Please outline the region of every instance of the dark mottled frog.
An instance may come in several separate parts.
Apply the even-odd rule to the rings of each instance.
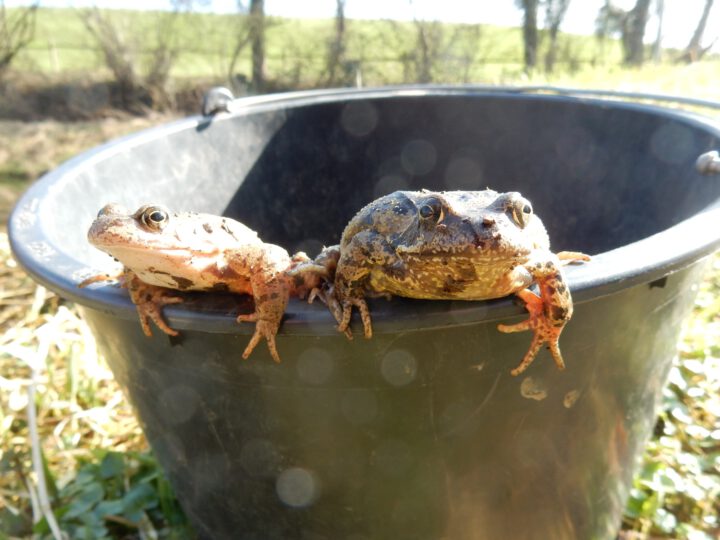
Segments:
[[[572,316],[573,306],[569,290],[560,267],[566,262],[590,260],[587,255],[576,252],[551,253],[547,233],[541,221],[533,212],[530,202],[517,193],[501,193],[486,191],[412,192],[398,191],[378,199],[363,208],[348,224],[342,235],[333,287],[326,294],[341,331],[347,331],[353,306],[359,308],[366,338],[372,336],[372,327],[365,296],[392,295],[423,299],[478,300],[497,298],[516,293],[524,302],[530,318],[515,325],[499,325],[499,330],[505,332],[532,330],[534,335],[530,348],[520,364],[511,373],[516,376],[528,367],[543,344],[547,343],[558,369],[565,369],[558,342],[562,329]],[[527,288],[537,282],[539,296]]]
[[[266,338],[272,358],[279,363],[275,338],[290,295],[302,297],[319,285],[318,275],[307,271],[291,277],[286,273],[299,263],[309,260],[302,252],[292,257],[281,247],[262,242],[256,233],[241,223],[225,217],[193,213],[172,213],[160,205],[145,205],[132,214],[119,205],[109,204],[100,210],[88,233],[89,243],[110,254],[125,266],[120,278],[137,308],[144,334],[151,336],[150,319],[166,334],[178,335],[165,321],[162,315],[163,306],[184,301],[172,291],[218,291],[252,295],[255,303],[255,313],[237,316],[238,321],[256,322],[255,332],[243,354],[246,359],[262,338]],[[119,276],[98,275],[85,280],[80,287],[95,282],[115,279]]]

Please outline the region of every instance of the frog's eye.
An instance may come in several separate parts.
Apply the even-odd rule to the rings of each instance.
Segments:
[[[419,209],[419,213],[420,217],[424,220],[431,220],[440,223],[444,218],[442,206],[440,201],[436,199],[428,199]]]
[[[532,205],[527,200],[520,198],[520,199],[513,201],[511,208],[512,214],[512,218],[519,227],[524,228],[528,224],[533,213]]]
[[[164,208],[152,206],[152,207],[145,208],[140,217],[143,224],[151,231],[160,231],[165,227],[169,219],[169,214]]]

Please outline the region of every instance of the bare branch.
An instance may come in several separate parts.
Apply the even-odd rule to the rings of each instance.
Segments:
[[[695,30],[684,52],[677,61],[691,63],[699,60],[711,47],[703,48],[701,45],[709,16],[715,0],[706,0],[703,11]]]
[[[38,5],[37,1],[25,8],[14,8],[11,13],[6,7],[4,0],[0,0],[0,78],[2,76],[18,53],[30,43],[34,37],[36,16]]]
[[[557,56],[557,45],[559,29],[565,16],[571,0],[545,0],[545,7],[546,11],[545,20],[545,25],[548,31],[550,41],[545,58],[545,70],[549,73],[553,71]]]
[[[335,84],[339,82],[337,72],[343,60],[345,49],[345,32],[346,28],[345,19],[345,8],[346,0],[336,0],[335,31],[333,38],[328,45],[328,57],[326,71],[327,73],[326,84],[331,85]]]
[[[141,40],[140,33],[148,30],[134,28],[123,31],[122,24],[110,14],[100,11],[97,7],[79,12],[82,22],[98,44],[106,65],[115,78],[123,107],[133,109],[144,103],[161,109],[172,105],[167,87],[171,68],[180,51],[176,29],[176,25],[181,9],[187,9],[192,5],[188,0],[174,0],[175,11],[156,14],[151,29],[155,36],[153,48],[148,51],[143,63],[138,44]]]

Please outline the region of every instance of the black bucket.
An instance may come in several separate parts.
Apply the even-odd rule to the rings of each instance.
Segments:
[[[698,155],[718,147],[720,130],[706,118],[645,105],[487,90],[419,87],[383,90],[296,93],[235,102],[231,114],[183,120],[125,138],[82,155],[47,175],[24,195],[10,219],[11,244],[20,263],[42,284],[81,305],[101,350],[138,413],[151,444],[201,538],[454,539],[565,539],[612,538],[617,530],[634,463],[653,426],[655,408],[671,363],[680,326],[692,303],[705,258],[720,245],[720,182],[695,171]],[[568,369],[560,373],[545,350],[520,378],[509,375],[529,346],[530,334],[499,334],[496,324],[521,321],[525,311],[510,299],[475,302],[371,300],[375,336],[347,342],[324,307],[291,300],[277,343],[283,363],[275,364],[262,344],[246,362],[240,358],[254,325],[235,323],[234,316],[252,309],[249,299],[198,295],[185,305],[165,309],[170,325],[182,331],[180,338],[144,337],[126,291],[110,286],[77,289],[78,281],[109,265],[110,259],[87,244],[86,232],[97,211],[108,201],[134,208],[151,201],[171,208],[229,215],[257,230],[263,240],[310,253],[338,241],[346,222],[368,201],[397,189],[485,189],[525,194],[548,229],[554,251],[575,250],[595,255],[591,262],[567,270],[576,310],[560,341]]]

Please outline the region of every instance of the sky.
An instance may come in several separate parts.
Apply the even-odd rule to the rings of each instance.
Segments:
[[[346,0],[346,18],[369,19],[387,18],[410,21],[413,17],[451,22],[494,24],[506,26],[518,26],[523,18],[514,0]],[[664,46],[680,48],[686,46],[699,19],[705,0],[665,0]],[[265,9],[267,14],[295,18],[331,18],[335,12],[335,0],[265,0]],[[593,34],[595,17],[605,0],[572,0],[562,27],[563,31],[581,34]],[[133,9],[167,9],[170,4],[170,0],[41,0],[41,5],[51,7],[84,7],[95,4],[99,7]],[[715,5],[705,32],[705,46],[720,35],[720,5]],[[203,0],[208,6],[204,10],[222,12],[233,12],[236,8],[236,0]],[[647,27],[646,39],[652,41],[657,31],[657,18],[653,17]],[[630,9],[636,0],[614,0],[615,5]],[[29,0],[6,0],[6,5],[26,4]],[[720,39],[713,49],[720,52]]]

